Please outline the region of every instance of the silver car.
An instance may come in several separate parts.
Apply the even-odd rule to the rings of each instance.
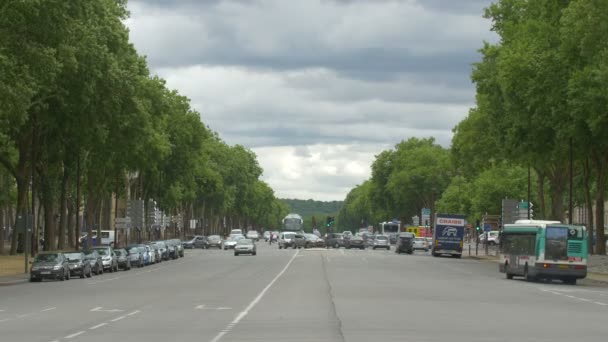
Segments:
[[[112,247],[101,246],[99,247],[94,247],[95,250],[101,255],[103,268],[105,270],[109,270],[109,272],[113,272],[118,271],[118,258],[114,252]]]
[[[384,248],[388,250],[390,250],[390,246],[389,237],[384,235],[376,235],[372,243],[372,247],[374,250],[378,248]]]
[[[237,256],[241,254],[250,254],[254,256],[257,254],[256,246],[254,241],[251,239],[241,239],[239,240],[238,240],[236,245],[234,248],[234,255]]]
[[[428,244],[426,238],[422,237],[415,237],[413,241],[413,249],[416,250],[421,250],[428,251]]]

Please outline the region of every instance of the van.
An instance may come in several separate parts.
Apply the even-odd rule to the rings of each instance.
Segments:
[[[281,232],[279,235],[279,241],[278,239],[279,249],[293,247],[295,246],[295,239],[296,233],[294,232]]]

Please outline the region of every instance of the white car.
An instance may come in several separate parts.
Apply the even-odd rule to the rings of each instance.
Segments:
[[[255,241],[259,241],[260,236],[258,232],[253,230],[251,230],[247,232],[246,237],[248,239],[254,240]]]
[[[223,249],[225,250],[230,249],[234,249],[238,241],[238,240],[246,238],[242,235],[237,235],[239,234],[235,235],[231,235],[228,239],[224,240],[223,245]]]
[[[413,249],[416,250],[421,250],[428,251],[428,244],[426,238],[422,237],[415,237],[413,241]]]
[[[145,246],[146,252],[149,256],[149,264],[154,264],[157,262],[155,250],[151,247],[148,245]]]
[[[294,232],[283,232],[279,234],[278,242],[279,248],[280,249],[291,247],[294,247],[296,233]]]

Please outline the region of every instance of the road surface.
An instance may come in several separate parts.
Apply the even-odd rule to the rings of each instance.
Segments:
[[[414,255],[400,255],[382,250],[282,250],[259,243],[257,256],[234,256],[230,250],[187,250],[185,258],[129,271],[61,282],[28,283],[0,288],[0,336],[2,341],[100,341],[144,341],[148,342],[185,341],[410,341],[604,341],[608,335],[608,289],[600,284],[585,283],[575,286],[557,284],[529,283],[519,280],[506,280],[490,262],[463,259],[433,258],[419,251]]]

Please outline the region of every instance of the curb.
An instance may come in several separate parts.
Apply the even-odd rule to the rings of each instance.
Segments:
[[[24,278],[16,279],[12,280],[0,281],[0,287],[7,286],[15,285],[25,283],[29,281],[29,277]]]

